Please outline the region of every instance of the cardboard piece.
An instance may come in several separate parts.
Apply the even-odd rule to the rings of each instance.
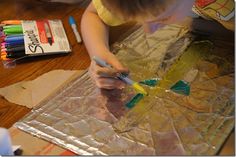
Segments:
[[[30,81],[24,81],[2,88],[0,88],[0,95],[1,95],[6,99],[11,102],[20,105],[25,106],[29,108],[32,108],[36,106],[43,100],[59,89],[61,87],[67,83],[68,83],[73,79],[77,77],[85,71],[81,70],[81,71],[76,70],[70,71],[72,70],[55,70],[44,74],[40,76],[34,80]]]
[[[72,152],[56,145],[46,141],[38,138],[22,131],[14,127],[12,127],[9,129],[10,137],[11,135],[11,140],[13,145],[21,145],[21,149],[23,150],[23,154],[21,155],[61,155],[65,156],[70,155],[77,155]]]

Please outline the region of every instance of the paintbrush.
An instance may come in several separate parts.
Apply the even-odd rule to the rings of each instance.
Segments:
[[[123,74],[120,73],[118,77],[117,78],[132,86],[136,91],[144,95],[148,95],[148,94],[144,89],[144,88],[139,85],[139,83],[132,80]],[[97,64],[103,67],[113,68],[112,67],[112,66],[108,64],[100,58],[96,56],[94,56],[93,59]]]

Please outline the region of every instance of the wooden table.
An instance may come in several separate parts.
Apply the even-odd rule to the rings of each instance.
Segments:
[[[77,69],[78,70],[85,69],[90,65],[90,60],[87,52],[85,48],[84,44],[78,44],[75,39],[74,35],[70,26],[68,22],[68,16],[73,15],[78,23],[81,19],[81,16],[84,10],[85,9],[80,9],[79,5],[72,5],[49,3],[45,3],[34,0],[1,0],[0,5],[1,12],[0,17],[1,20],[18,19],[42,19],[46,18],[51,19],[61,19],[63,23],[71,46],[73,51],[71,54],[64,56],[59,56],[41,57],[30,61],[17,64],[15,68],[9,69],[5,69],[1,63],[0,66],[0,87],[6,86],[25,80],[32,80],[43,74],[52,70],[58,69],[73,70]],[[8,128],[17,121],[30,111],[30,109],[14,104],[7,102],[6,100],[0,99],[0,126]]]
[[[84,9],[79,6],[79,4],[73,5],[53,3],[45,3],[35,0],[1,0],[0,5],[0,20],[19,19],[24,19],[28,20],[33,19],[61,19],[63,23],[73,51],[71,54],[64,56],[59,56],[43,57],[18,64],[17,64],[15,68],[9,69],[5,69],[1,63],[0,66],[0,88],[6,86],[25,80],[32,80],[43,74],[52,70],[58,69],[73,70],[83,70],[89,67],[90,61],[89,57],[84,44],[79,44],[77,43],[71,28],[68,22],[68,16],[73,15],[79,24]],[[2,98],[0,98],[0,127],[9,128],[17,121],[30,111],[28,108],[11,103],[10,103]],[[219,154],[220,155],[234,155],[234,130],[230,136],[227,140]],[[120,32],[125,32],[127,26],[113,28],[111,35],[112,42],[119,38]]]

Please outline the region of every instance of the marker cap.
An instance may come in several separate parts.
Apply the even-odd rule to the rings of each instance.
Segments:
[[[76,24],[75,19],[71,16],[69,16],[69,21],[70,25],[75,24]]]

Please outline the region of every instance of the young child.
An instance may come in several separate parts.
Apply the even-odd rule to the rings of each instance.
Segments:
[[[129,21],[135,21],[141,24],[146,32],[152,33],[159,28],[169,24],[178,23],[184,21],[189,16],[193,15],[193,11],[204,18],[209,19],[213,19],[217,21],[227,28],[227,29],[234,30],[234,0],[170,0],[93,0],[86,10],[82,18],[81,27],[83,39],[89,53],[90,57],[97,56],[101,58],[113,67],[113,69],[98,66],[92,59],[91,66],[90,64],[89,72],[98,87],[108,89],[123,88],[126,84],[120,80],[115,78],[119,73],[129,73],[128,69],[121,64],[117,59],[115,55],[110,52],[108,43],[109,30],[109,26],[115,26],[120,25]]]

